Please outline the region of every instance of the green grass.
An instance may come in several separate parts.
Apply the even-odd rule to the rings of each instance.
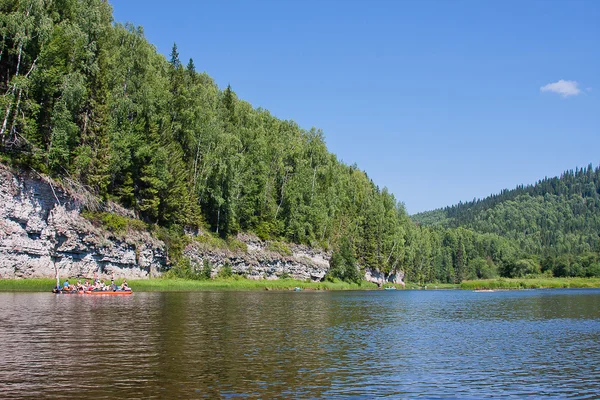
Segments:
[[[376,289],[376,285],[366,282],[359,285],[339,281],[331,282],[309,282],[291,279],[269,280],[252,280],[234,276],[228,279],[202,280],[170,279],[157,279],[129,280],[128,284],[134,291],[145,292],[194,291],[227,290],[291,290],[296,287],[308,290],[367,290]],[[39,279],[0,279],[0,291],[9,292],[50,292],[55,285],[55,279]],[[76,283],[78,279],[70,279],[70,283]],[[115,280],[117,286],[121,284],[122,280]]]
[[[407,282],[405,288],[405,289],[416,290],[428,290],[451,289],[460,289],[460,285],[456,284],[440,283],[430,283],[422,284]],[[401,288],[400,284],[395,286],[398,288]]]
[[[118,215],[113,213],[105,212],[82,211],[81,215],[90,221],[96,226],[100,226],[116,234],[125,234],[128,230],[141,231],[145,231],[149,228],[143,221],[136,219]]]
[[[128,282],[134,291],[192,291],[215,290],[291,290],[296,287],[299,287],[306,290],[364,290],[375,289],[376,285],[370,283],[364,282],[360,285],[338,281],[334,282],[309,282],[291,279],[267,280],[254,280],[236,277],[229,279],[201,280],[169,279],[136,280]]]
[[[212,249],[216,249],[229,250],[233,252],[240,252],[247,253],[247,244],[235,238],[229,237],[231,238],[224,239],[209,233],[205,233],[194,237],[194,241],[203,245],[207,248]]]
[[[339,281],[309,282],[290,279],[268,280],[252,280],[237,276],[226,279],[202,280],[170,279],[160,279],[129,280],[129,285],[134,291],[145,292],[194,291],[227,290],[291,290],[297,286],[305,290],[374,290],[378,288],[375,284],[364,282],[360,285]],[[466,281],[459,285],[449,284],[429,284],[421,285],[413,283],[407,283],[405,289],[419,290],[452,289],[474,290],[489,289],[530,289],[553,288],[600,288],[600,278],[530,278],[514,279],[498,278],[498,279]],[[46,278],[34,278],[30,279],[0,279],[0,292],[49,292],[55,286],[55,280]],[[387,284],[383,287],[394,286],[398,289],[404,289],[401,285]],[[70,283],[76,283],[77,279],[70,279]],[[119,286],[122,281],[120,279],[115,281]]]
[[[267,243],[266,250],[275,252],[283,256],[292,256],[292,252],[289,247],[285,243],[276,241],[272,241]]]
[[[481,280],[463,281],[460,286],[461,289],[469,290],[504,289],[531,289],[554,288],[600,288],[600,278],[516,278],[512,279],[504,278]]]
[[[40,278],[33,278],[29,279],[0,279],[0,291],[8,292],[50,292],[56,283],[56,279]]]

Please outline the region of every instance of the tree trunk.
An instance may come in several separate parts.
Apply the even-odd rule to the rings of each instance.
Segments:
[[[276,210],[275,216],[274,219],[277,219],[277,216],[280,209],[282,205],[284,197],[284,188],[287,180],[288,174],[286,173],[283,180],[281,190],[281,199]]]
[[[12,109],[13,103],[11,100],[7,105],[4,119],[3,120],[2,126],[0,129],[0,138],[2,138],[2,143],[3,145],[5,140],[4,138],[8,122],[9,117]],[[17,63],[14,77],[19,77],[21,60],[22,56],[23,44],[23,40],[21,40],[18,47],[19,47],[17,59]],[[16,82],[11,89],[11,95],[14,96],[16,89]],[[26,17],[30,15],[31,5],[26,13]],[[7,77],[7,82],[11,80]]]
[[[317,167],[315,167],[314,170],[313,178],[312,183],[311,195],[310,204],[312,206],[314,191],[315,182],[316,178]]]
[[[219,206],[218,211],[218,216],[217,220],[216,233],[219,234],[220,215],[221,206]]]

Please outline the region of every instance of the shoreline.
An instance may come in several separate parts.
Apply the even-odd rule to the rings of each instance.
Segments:
[[[208,291],[254,291],[258,290],[275,291],[293,291],[297,288],[303,291],[376,290],[382,290],[386,287],[394,287],[398,290],[462,290],[487,291],[536,289],[587,288],[600,288],[600,278],[501,278],[486,280],[464,281],[460,284],[439,284],[433,283],[422,285],[408,282],[406,286],[387,284],[380,287],[373,283],[363,281],[359,284],[338,281],[332,282],[309,282],[290,279],[276,280],[254,280],[241,278],[233,279],[199,280],[173,279],[159,279],[129,280],[129,286],[136,292],[177,292]],[[0,292],[50,292],[55,284],[55,279],[49,278],[6,278],[0,280]],[[123,279],[117,279],[116,283],[120,285]]]
[[[460,285],[460,289],[465,290],[512,290],[535,289],[558,289],[571,288],[575,289],[588,288],[600,288],[600,278],[496,278],[496,279],[464,281]]]
[[[296,288],[308,291],[353,290],[377,290],[377,284],[362,281],[360,285],[341,281],[309,282],[291,279],[275,280],[254,280],[241,278],[233,279],[198,280],[176,279],[158,279],[128,280],[128,284],[134,292],[162,292],[205,291],[255,291],[259,290],[274,291],[292,291]],[[51,292],[57,281],[52,278],[18,278],[16,279],[0,279],[0,292]],[[116,279],[115,284],[120,285],[123,279]],[[78,278],[73,278],[68,280],[75,283]]]

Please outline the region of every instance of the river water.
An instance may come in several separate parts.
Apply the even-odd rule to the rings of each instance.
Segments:
[[[545,290],[496,292],[440,291],[304,292],[235,292],[135,293],[131,296],[105,296],[55,295],[48,293],[0,293],[0,398],[58,398],[71,397],[110,398],[215,398],[219,397],[282,398],[375,397],[410,398],[420,396],[431,398],[537,397],[542,396],[593,398],[600,397],[600,289],[579,290]]]

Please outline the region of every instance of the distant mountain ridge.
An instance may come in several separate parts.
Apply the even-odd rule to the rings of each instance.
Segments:
[[[534,184],[525,186],[521,185],[512,190],[504,189],[500,193],[476,200],[413,215],[411,219],[416,223],[423,226],[441,226],[451,228],[463,227],[482,233],[493,233],[518,241],[522,250],[532,254],[546,255],[577,254],[600,250],[600,167],[595,168],[590,164],[585,168],[565,171],[560,177],[545,178]]]

